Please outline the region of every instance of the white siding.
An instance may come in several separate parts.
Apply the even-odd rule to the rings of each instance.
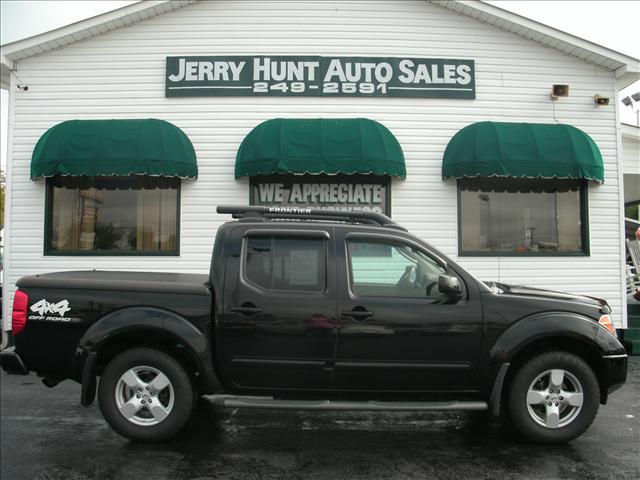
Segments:
[[[640,175],[640,139],[636,138],[630,138],[623,136],[622,139],[622,155],[623,173],[626,174]],[[640,133],[640,127],[637,132]]]
[[[406,155],[407,179],[392,182],[392,217],[455,258],[457,250],[457,206],[455,183],[441,181],[441,159],[448,140],[463,126],[481,120],[553,123],[552,103],[547,96],[553,83],[570,84],[570,96],[555,103],[556,119],[587,131],[599,145],[605,161],[606,183],[589,187],[591,257],[516,258],[460,258],[460,262],[482,278],[578,292],[605,297],[612,304],[617,325],[621,325],[623,301],[615,107],[593,108],[594,93],[615,98],[613,73],[486,24],[423,1],[366,1],[347,2],[261,1],[206,1],[36,57],[18,61],[18,75],[29,88],[28,92],[13,90],[15,109],[11,203],[12,208],[8,286],[24,275],[59,270],[91,268],[207,272],[216,228],[225,218],[215,214],[216,203],[248,203],[248,181],[232,179],[236,150],[246,134],[258,123],[273,117],[367,117],[383,123],[396,135]],[[44,181],[29,181],[29,161],[35,143],[48,127],[68,119],[160,117],[176,124],[193,140],[201,174],[196,182],[182,182],[181,255],[173,258],[63,257],[43,256]],[[466,58],[475,59],[477,100],[375,98],[164,98],[165,56],[198,54],[221,55],[282,54]]]

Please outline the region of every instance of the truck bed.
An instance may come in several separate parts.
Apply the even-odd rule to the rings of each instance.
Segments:
[[[23,332],[15,337],[16,347],[29,369],[47,377],[80,379],[87,350],[115,335],[128,334],[130,342],[142,346],[148,339],[151,332],[171,332],[172,328],[182,329],[196,336],[201,347],[197,354],[203,356],[209,366],[211,361],[204,335],[211,320],[211,293],[208,287],[208,275],[158,272],[102,271],[91,270],[58,272],[24,277],[17,282],[18,288],[29,296],[26,325]],[[134,339],[135,331],[147,331]]]

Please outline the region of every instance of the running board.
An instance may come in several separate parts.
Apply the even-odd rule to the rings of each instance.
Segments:
[[[225,407],[238,408],[256,408],[302,410],[348,410],[371,411],[483,411],[488,409],[488,404],[483,401],[460,401],[438,402],[403,402],[381,401],[301,400],[290,400],[274,399],[270,397],[255,397],[220,395],[214,395],[211,400]]]

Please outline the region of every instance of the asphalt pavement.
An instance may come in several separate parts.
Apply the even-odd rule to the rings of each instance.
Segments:
[[[135,444],[117,435],[103,421],[97,406],[84,408],[79,405],[80,386],[68,381],[52,389],[45,388],[36,377],[0,375],[0,476],[1,480],[154,479],[230,480],[273,479],[448,479],[563,479],[636,479],[640,479],[640,357],[631,357],[628,383],[611,397],[608,405],[602,407],[592,427],[581,437],[566,445],[542,446],[527,442],[505,424],[478,413],[322,412],[223,409],[205,398],[201,401],[191,429],[170,442],[152,445]]]

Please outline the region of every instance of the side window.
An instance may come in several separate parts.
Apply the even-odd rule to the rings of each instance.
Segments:
[[[409,245],[400,242],[348,240],[347,244],[349,254],[351,291],[357,295],[414,298],[439,297],[438,282],[439,276],[445,273],[445,269],[425,254]]]
[[[326,280],[326,251],[324,239],[302,239],[266,236],[250,236],[245,240],[244,265],[244,276],[247,281],[266,290],[304,292],[312,292],[317,293],[325,290]]]

